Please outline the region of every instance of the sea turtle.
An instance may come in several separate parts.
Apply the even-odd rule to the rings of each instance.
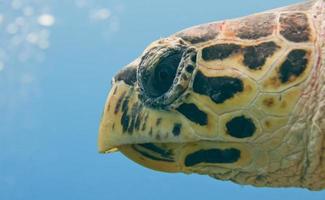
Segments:
[[[125,67],[113,78],[112,85],[104,110],[99,129],[99,151],[103,153],[118,151],[144,166],[161,171],[205,174],[221,180],[230,180],[240,184],[248,184],[256,186],[279,187],[302,187],[316,190],[325,189],[325,42],[325,0],[310,1],[235,19],[195,26],[154,42],[148,46],[140,57]]]

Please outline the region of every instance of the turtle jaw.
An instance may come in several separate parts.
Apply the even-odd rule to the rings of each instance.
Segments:
[[[137,91],[134,87],[127,84],[123,81],[118,81],[112,84],[114,85],[109,93],[100,124],[98,145],[100,153],[109,153],[119,151],[135,162],[141,165],[154,170],[165,172],[180,172],[180,168],[175,158],[176,150],[181,145],[180,141],[185,138],[190,139],[192,135],[186,135],[185,132],[191,133],[188,127],[180,127],[182,132],[184,131],[184,135],[178,136],[179,132],[175,132],[175,127],[179,127],[178,124],[182,124],[178,116],[168,111],[157,110],[144,106],[138,98]]]
[[[130,108],[129,107],[130,100],[134,101],[136,94],[135,90],[137,78],[137,68],[140,60],[136,59],[128,65],[123,68],[112,80],[112,87],[108,95],[104,108],[100,122],[99,130],[98,145],[98,149],[100,153],[108,153],[113,152],[118,150],[117,146],[124,144],[128,139],[119,136],[124,135],[130,135],[128,134],[121,134],[122,130],[124,133],[125,125],[123,126],[128,120],[126,117],[123,117],[123,112],[127,113]]]
[[[119,98],[116,93],[118,89],[119,88],[115,85],[114,84],[108,95],[104,108],[100,122],[99,130],[98,145],[98,149],[100,153],[108,153],[113,152],[117,150],[117,148],[110,144],[110,135],[115,135],[114,131],[115,127],[115,122],[112,120],[115,119],[109,115],[111,115],[110,113],[115,113],[115,109],[113,112],[114,106],[116,107],[118,99]]]
[[[134,136],[133,134],[135,126],[134,117],[131,116],[132,109],[136,109],[132,107],[136,101],[134,97],[136,96],[134,87],[129,85],[122,81],[116,81],[116,76],[114,81],[113,79],[113,85],[108,95],[100,123],[99,130],[98,147],[100,153],[109,153],[118,150],[118,147],[125,144],[129,144],[134,142]],[[129,125],[133,120],[133,126],[132,130]],[[142,106],[139,104],[139,108]]]
[[[182,144],[170,143],[145,143],[147,144],[129,145],[123,145],[118,148],[123,154],[131,160],[147,168],[157,171],[170,173],[181,172],[181,168],[175,157],[177,150]]]

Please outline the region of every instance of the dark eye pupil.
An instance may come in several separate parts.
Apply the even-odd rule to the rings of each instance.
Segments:
[[[159,72],[159,77],[160,81],[163,81],[169,78],[168,76],[168,72],[163,70]]]
[[[151,84],[152,84],[152,90],[150,91],[150,95],[154,97],[157,97],[162,95],[168,91],[171,87],[175,78],[178,66],[181,60],[182,52],[178,52],[168,56],[160,61],[155,68],[154,71]]]

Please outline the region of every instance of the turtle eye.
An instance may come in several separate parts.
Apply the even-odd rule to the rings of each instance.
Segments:
[[[154,97],[158,97],[162,95],[168,91],[171,88],[177,72],[177,69],[181,60],[182,56],[182,52],[175,52],[163,58],[162,58],[154,68],[148,80],[144,85],[145,89],[149,96]]]

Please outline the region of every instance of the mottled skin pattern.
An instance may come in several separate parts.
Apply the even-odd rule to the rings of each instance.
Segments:
[[[206,174],[221,180],[229,180],[242,184],[248,184],[261,187],[302,187],[314,190],[325,189],[325,40],[325,1],[317,0],[264,12],[246,17],[192,27],[149,45],[141,56],[122,70],[113,80],[113,86],[108,96],[100,126],[99,141],[99,151],[105,153],[119,150],[131,159],[147,167],[162,171]]]

